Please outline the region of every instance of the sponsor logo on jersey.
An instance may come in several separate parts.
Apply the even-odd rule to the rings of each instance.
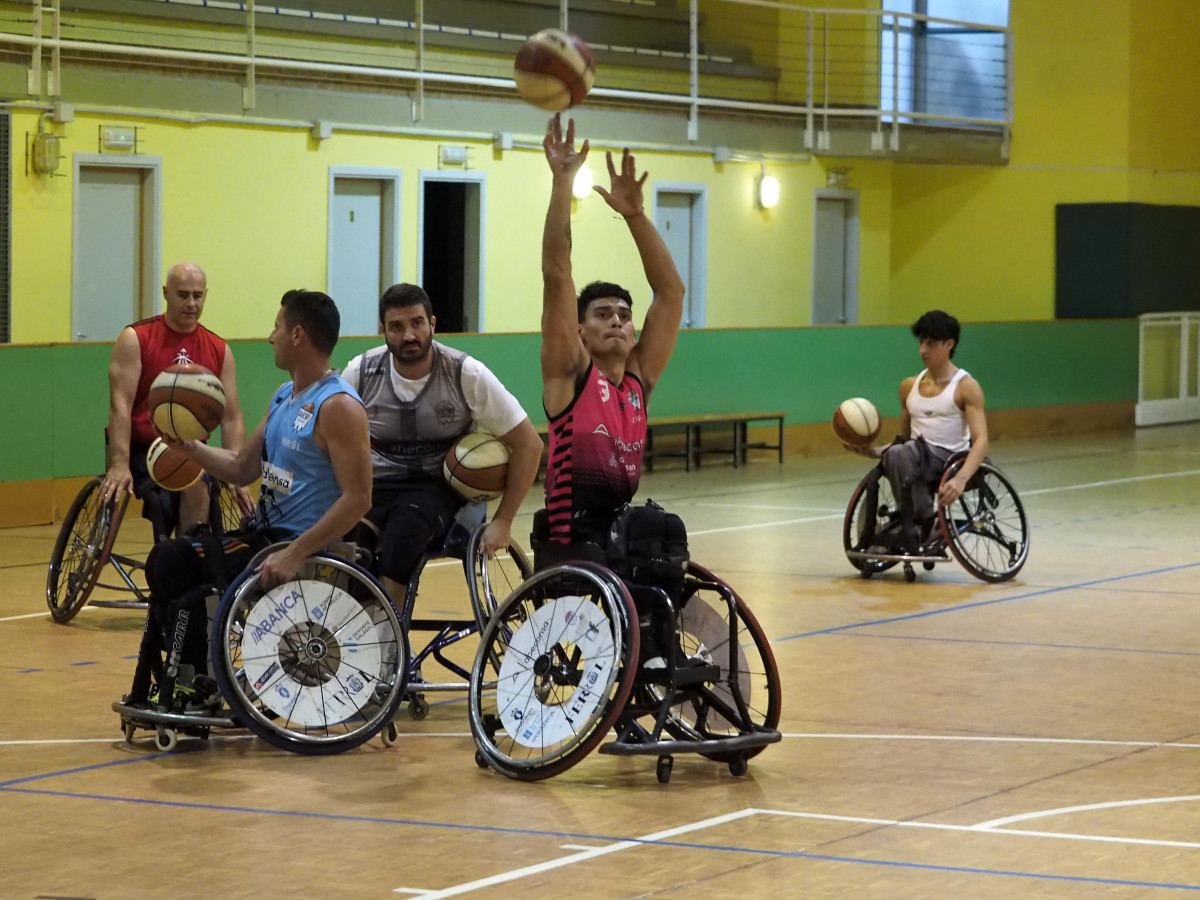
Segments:
[[[193,364],[193,361],[190,357],[186,347],[180,347],[175,356],[173,364]]]

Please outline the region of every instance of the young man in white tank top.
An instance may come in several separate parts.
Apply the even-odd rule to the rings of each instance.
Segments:
[[[989,451],[983,392],[978,382],[952,362],[961,331],[957,318],[937,309],[921,316],[910,329],[919,342],[919,351],[925,370],[902,381],[899,392],[902,412],[900,438],[888,445],[846,449],[880,460],[904,515],[904,532],[909,551],[915,553],[930,533],[936,514],[930,483],[939,479],[949,457],[959,451],[970,450],[958,474],[941,486],[937,500],[943,506],[954,502],[962,493]],[[863,535],[868,544],[871,535]]]

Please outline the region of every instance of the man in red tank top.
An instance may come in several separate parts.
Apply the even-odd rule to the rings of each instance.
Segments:
[[[637,176],[634,157],[626,147],[617,170],[611,152],[606,155],[611,188],[594,187],[612,209],[623,217],[636,246],[653,295],[645,317],[640,339],[635,336],[629,292],[615,283],[592,282],[577,297],[572,273],[570,215],[573,180],[588,154],[588,142],[575,149],[573,120],[569,120],[564,137],[560,116],[553,117],[543,143],[554,181],[544,230],[542,260],[544,285],[541,354],[544,406],[549,422],[550,455],[545,483],[551,540],[562,544],[585,538],[634,495],[639,482],[646,431],[647,400],[673,353],[682,317],[684,285],[661,237],[644,211],[643,189],[648,173]]]
[[[233,353],[224,340],[198,323],[207,297],[206,275],[196,264],[184,262],[169,269],[163,289],[165,308],[162,314],[127,326],[117,339],[110,364],[110,416],[107,431],[110,464],[101,488],[106,499],[128,491],[142,498],[153,485],[146,466],[146,451],[157,435],[149,419],[147,398],[152,380],[170,364],[191,362],[204,366],[220,376],[226,398],[225,414],[221,424],[222,445],[237,452],[245,440],[245,427],[236,393],[236,374]],[[203,480],[180,493],[176,523],[180,532],[208,518],[208,490]],[[248,514],[254,510],[247,491],[239,487],[236,493],[239,504]]]

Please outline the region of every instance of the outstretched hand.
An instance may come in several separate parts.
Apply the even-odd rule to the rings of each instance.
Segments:
[[[622,155],[621,168],[619,174],[614,164],[611,150],[606,154],[607,164],[611,182],[609,191],[598,185],[594,186],[594,190],[601,195],[612,209],[627,219],[635,217],[643,212],[643,186],[649,174],[644,171],[639,179],[636,174],[635,159],[629,149],[625,148]]]
[[[582,165],[588,154],[589,143],[586,139],[577,151],[574,145],[574,120],[569,118],[565,137],[563,133],[560,114],[555,114],[549,123],[543,145],[550,168],[555,175],[564,175],[572,178]]]

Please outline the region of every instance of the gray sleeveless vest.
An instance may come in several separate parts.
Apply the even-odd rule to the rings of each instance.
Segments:
[[[473,419],[461,386],[461,373],[466,354],[435,342],[432,346],[434,355],[433,365],[426,385],[414,400],[406,402],[400,400],[393,389],[389,369],[394,363],[386,345],[372,350],[363,356],[359,381],[359,391],[368,415],[374,480],[416,478],[429,475],[441,478],[444,457],[452,442],[472,428]]]

